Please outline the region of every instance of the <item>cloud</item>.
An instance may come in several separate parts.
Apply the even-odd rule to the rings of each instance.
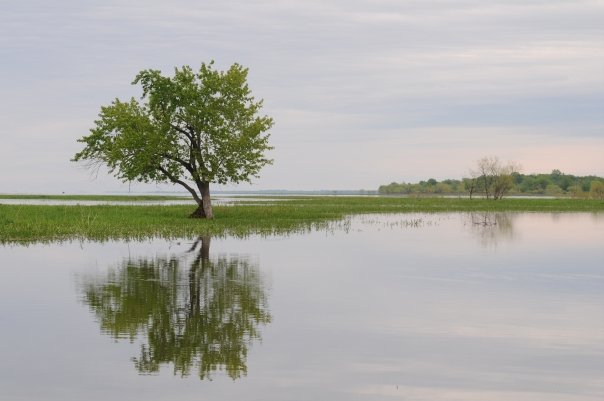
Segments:
[[[7,4],[0,18],[0,56],[3,62],[0,78],[4,96],[0,100],[3,141],[15,142],[17,137],[35,135],[29,125],[48,127],[39,137],[52,137],[65,144],[85,134],[102,105],[117,97],[139,96],[140,90],[129,85],[135,74],[143,68],[156,68],[168,73],[176,66],[215,59],[222,69],[237,61],[250,68],[249,81],[255,95],[265,99],[265,112],[275,117],[275,166],[264,172],[263,187],[281,187],[292,182],[325,188],[379,185],[388,172],[374,168],[385,159],[378,152],[413,142],[418,131],[438,145],[454,135],[460,144],[473,142],[462,130],[482,130],[485,148],[497,148],[501,138],[521,134],[559,144],[566,137],[576,151],[590,153],[592,148],[604,134],[604,74],[604,30],[601,26],[604,6],[600,1],[386,1],[222,1],[196,2],[188,0],[120,2],[116,0],[83,2],[64,0],[54,2],[26,1]],[[414,159],[413,176],[438,169],[444,173],[465,169],[455,155],[443,155],[437,162],[429,159],[435,148]],[[350,155],[366,155],[366,149],[374,149],[373,159],[364,158],[366,174],[347,176]],[[315,180],[306,181],[305,158],[312,154],[323,169]],[[569,169],[604,174],[603,163],[579,161]],[[79,187],[82,173],[76,171],[64,175],[65,186]],[[20,174],[24,186],[38,187],[36,175]],[[55,149],[55,160],[71,158],[72,148]],[[0,168],[9,166],[12,155],[3,153]],[[44,152],[44,146],[33,141],[30,145],[34,151]],[[516,153],[522,153],[526,141],[515,142]],[[50,161],[40,161],[39,169],[50,170]],[[593,138],[575,142],[573,138]]]

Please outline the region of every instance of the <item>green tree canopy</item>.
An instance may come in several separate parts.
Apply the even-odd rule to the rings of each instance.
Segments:
[[[257,176],[262,167],[272,162],[264,154],[272,148],[268,145],[269,131],[274,121],[266,115],[260,115],[263,100],[255,101],[247,84],[248,69],[234,63],[226,72],[214,70],[212,62],[208,64],[203,63],[197,72],[188,66],[175,69],[174,77],[166,77],[156,70],[143,70],[136,77],[132,84],[140,84],[143,91],[140,102],[133,98],[126,102],[116,99],[108,106],[103,107],[89,135],[78,140],[86,145],[84,149],[75,155],[73,161],[89,161],[91,167],[106,165],[115,176],[124,181],[155,182],[169,182],[181,185],[189,192],[198,204],[198,209],[190,216],[212,218],[209,183],[220,184],[246,182]]]

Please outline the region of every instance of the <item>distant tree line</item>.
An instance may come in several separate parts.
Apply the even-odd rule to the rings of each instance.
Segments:
[[[470,173],[470,177],[465,177],[460,180],[450,179],[439,181],[433,178],[415,183],[393,182],[387,185],[381,185],[377,191],[381,194],[427,195],[460,195],[481,196],[494,199],[500,199],[504,194],[519,195],[532,195],[565,196],[587,198],[604,199],[604,178],[596,176],[577,176],[563,173],[556,169],[548,174],[522,174],[514,170],[512,165],[499,165],[500,169],[492,174],[487,163],[484,170],[481,170],[480,161],[478,168]]]

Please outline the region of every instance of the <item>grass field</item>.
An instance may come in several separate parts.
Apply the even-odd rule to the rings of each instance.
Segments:
[[[538,212],[604,212],[604,201],[583,199],[506,199],[495,201],[448,198],[353,197],[289,197],[268,203],[260,201],[241,200],[242,204],[214,207],[215,219],[210,221],[191,219],[186,216],[194,210],[194,205],[164,206],[106,205],[94,206],[0,205],[0,243],[23,243],[83,239],[96,240],[119,239],[143,239],[155,237],[176,238],[200,235],[232,235],[236,236],[281,234],[320,228],[337,222],[347,215],[368,213],[449,212],[491,211]]]

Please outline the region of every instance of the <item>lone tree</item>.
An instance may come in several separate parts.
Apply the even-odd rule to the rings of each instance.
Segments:
[[[89,167],[96,168],[105,164],[116,177],[124,181],[155,182],[169,182],[181,185],[192,195],[198,206],[191,216],[212,219],[213,215],[210,197],[210,183],[224,184],[229,183],[250,182],[252,177],[256,177],[263,166],[273,162],[265,157],[265,151],[272,149],[268,144],[268,131],[273,125],[272,118],[259,114],[263,100],[255,101],[247,84],[248,69],[234,63],[226,72],[215,70],[211,62],[202,64],[198,72],[187,66],[176,68],[173,78],[164,76],[157,70],[142,70],[131,84],[141,84],[143,92],[140,102],[132,98],[127,103],[116,99],[108,106],[101,107],[101,111],[90,134],[78,140],[86,145],[84,149],[75,155],[73,161],[89,161]]]
[[[470,170],[471,178],[463,181],[471,197],[473,192],[477,190],[483,190],[486,198],[495,200],[500,199],[513,187],[513,174],[519,170],[520,166],[510,162],[504,164],[496,157],[484,157],[477,161],[476,170]]]

